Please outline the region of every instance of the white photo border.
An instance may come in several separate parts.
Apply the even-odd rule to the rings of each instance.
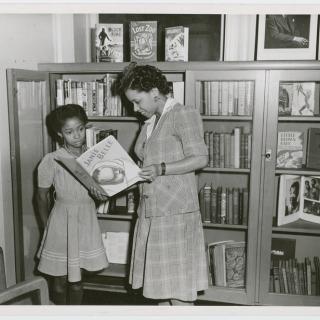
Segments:
[[[259,15],[258,27],[257,50],[257,55],[256,60],[316,60],[317,37],[317,33],[318,15],[310,15],[309,45],[309,48],[287,48],[268,49],[264,48],[265,38],[266,15]]]

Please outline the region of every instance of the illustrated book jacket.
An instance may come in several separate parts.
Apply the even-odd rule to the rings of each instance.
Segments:
[[[94,186],[104,194],[110,196],[112,196],[126,189],[130,186],[142,180],[138,174],[140,169],[126,152],[115,138],[114,136],[110,135],[95,145],[85,152],[79,157],[75,159],[71,158],[63,158],[61,157],[57,160],[64,165],[88,190],[92,186]]]

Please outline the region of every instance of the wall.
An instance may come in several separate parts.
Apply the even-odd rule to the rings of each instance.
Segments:
[[[73,15],[31,14],[0,14],[0,41],[1,45],[0,56],[0,167],[0,244],[4,250],[8,285],[15,283],[14,252],[12,210],[10,150],[7,103],[6,80],[6,69],[11,68],[28,69],[37,70],[38,63],[58,62],[74,62],[73,27]],[[34,215],[26,217],[25,247],[34,251],[39,241],[39,233],[36,227],[36,223]],[[26,267],[26,277],[30,277],[34,267],[33,252],[30,252]]]

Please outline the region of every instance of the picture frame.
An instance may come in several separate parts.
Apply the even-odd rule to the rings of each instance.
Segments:
[[[316,60],[317,36],[317,31],[318,15],[259,15],[258,24],[257,53],[256,60]]]

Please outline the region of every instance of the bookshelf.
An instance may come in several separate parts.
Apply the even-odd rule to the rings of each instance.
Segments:
[[[277,227],[274,223],[277,212],[278,184],[280,175],[286,174],[303,175],[320,175],[317,170],[306,169],[276,168],[277,134],[279,128],[298,128],[306,131],[308,127],[319,127],[319,117],[304,117],[278,116],[278,107],[279,85],[281,81],[320,81],[320,63],[300,61],[280,62],[265,61],[257,62],[160,62],[150,63],[164,71],[170,81],[185,81],[185,103],[201,108],[201,96],[198,89],[205,82],[249,82],[253,85],[252,112],[248,115],[202,115],[204,131],[212,131],[230,134],[236,128],[243,128],[244,132],[252,134],[250,158],[250,167],[208,167],[197,172],[199,191],[204,184],[229,188],[248,188],[248,210],[247,223],[243,224],[203,222],[206,243],[225,240],[246,241],[246,276],[244,288],[232,288],[210,285],[209,289],[199,295],[199,300],[251,305],[320,305],[320,296],[308,295],[298,295],[269,292],[271,239],[274,237],[296,239],[296,254],[299,259],[320,252],[319,238],[320,228],[306,224],[299,227],[290,225]],[[105,63],[71,64],[40,64],[37,71],[10,70],[14,76],[8,78],[9,84],[8,89],[12,92],[10,112],[12,113],[12,142],[17,154],[24,150],[18,149],[19,143],[14,144],[19,134],[14,130],[17,117],[18,103],[14,97],[17,89],[16,81],[27,81],[35,79],[46,83],[46,90],[51,96],[45,111],[55,107],[55,80],[60,79],[72,79],[82,81],[100,79],[107,73],[120,73],[128,63]],[[140,126],[139,119],[133,116],[120,117],[90,116],[89,121],[100,128],[117,129],[120,143],[130,152]],[[128,266],[114,265],[94,276],[85,277],[85,287],[97,290],[120,292],[127,291]],[[99,214],[98,217],[102,232],[110,231],[117,232],[132,232],[136,215],[120,214]],[[15,183],[17,203],[21,203],[21,178],[21,169],[18,165],[13,168],[18,178]],[[14,210],[17,223],[16,232],[21,231],[23,224],[21,204]],[[23,271],[23,246],[18,247],[20,259],[17,263],[17,270]],[[50,151],[50,143],[45,141],[46,147],[42,152]],[[37,153],[34,163],[38,161],[42,153]],[[18,236],[17,241],[23,239]],[[20,158],[15,158],[16,163]]]
[[[276,216],[279,212],[278,207],[279,201],[284,201],[278,197],[280,177],[284,175],[307,176],[319,176],[320,170],[305,168],[306,155],[307,135],[308,128],[313,127],[319,128],[319,115],[307,116],[287,116],[279,115],[279,94],[281,83],[293,83],[316,82],[320,81],[319,72],[319,64],[315,63],[312,68],[304,70],[287,67],[276,70],[272,70],[268,73],[269,81],[269,87],[266,96],[267,101],[265,109],[266,114],[266,127],[265,132],[266,149],[271,150],[272,155],[270,159],[264,162],[264,198],[262,202],[263,215],[261,222],[261,243],[265,244],[261,246],[260,267],[261,272],[258,280],[260,284],[259,299],[262,304],[283,305],[319,305],[320,300],[319,291],[319,280],[315,275],[315,268],[313,264],[313,257],[319,255],[320,249],[319,241],[320,225],[302,220],[278,226]],[[271,253],[271,238],[290,239],[295,240],[295,257],[298,263],[305,262],[305,258],[311,258],[311,269],[310,275],[304,274],[301,282],[300,274],[305,271],[297,265],[296,278],[294,269],[285,267],[286,276],[291,289],[281,288],[282,278],[286,277],[280,273],[279,277],[280,291],[276,289],[274,268],[270,271]],[[304,133],[303,150],[302,168],[278,168],[276,163],[279,131],[296,131]],[[268,184],[274,188],[267,188]],[[272,289],[272,281],[274,286]]]

